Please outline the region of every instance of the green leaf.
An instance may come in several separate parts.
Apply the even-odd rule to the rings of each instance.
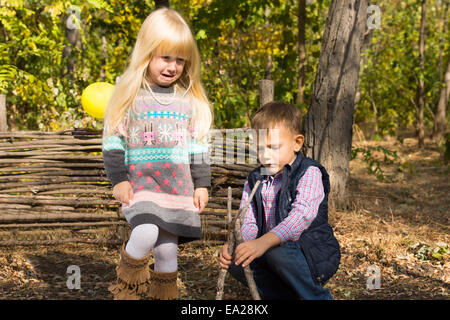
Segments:
[[[206,39],[207,37],[205,30],[202,29],[197,32],[195,37],[197,40]]]

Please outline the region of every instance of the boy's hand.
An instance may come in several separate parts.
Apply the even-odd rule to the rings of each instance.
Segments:
[[[199,213],[201,213],[207,205],[209,196],[208,193],[208,189],[204,187],[199,187],[194,190],[194,197],[193,195],[194,206],[199,209]]]
[[[235,252],[235,264],[238,265],[242,263],[242,267],[245,267],[251,263],[255,259],[261,256],[269,249],[280,244],[281,242],[280,238],[272,232],[268,232],[261,237],[254,240],[247,241],[240,244],[236,247]]]
[[[113,194],[116,199],[121,202],[127,204],[133,199],[134,195],[132,187],[129,181],[124,181],[117,183],[113,188]]]
[[[222,248],[220,254],[219,259],[219,263],[222,268],[227,269],[228,269],[228,267],[231,263],[232,262],[232,258],[228,253],[228,243],[225,243]]]

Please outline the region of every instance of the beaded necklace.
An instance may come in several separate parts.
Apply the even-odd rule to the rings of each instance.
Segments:
[[[174,85],[174,89],[173,96],[167,101],[160,101],[156,96],[148,83],[146,76],[144,76],[144,84],[147,89],[155,100],[162,105],[167,105],[171,104],[175,101],[176,93],[176,88]],[[185,96],[190,89],[192,85],[192,84],[191,80],[188,87],[182,96],[182,98]]]

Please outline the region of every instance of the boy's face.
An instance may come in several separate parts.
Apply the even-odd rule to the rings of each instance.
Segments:
[[[268,130],[260,130],[258,133],[258,157],[265,170],[261,174],[273,175],[282,171],[283,167],[287,164],[292,164],[296,156],[296,152],[300,151],[304,141],[303,135],[294,133],[290,130],[280,125],[276,125]]]
[[[179,79],[182,74],[185,64],[185,59],[180,57],[172,56],[166,55],[168,56],[157,56],[153,57],[149,64],[148,68],[148,72],[150,85],[157,85],[166,87],[172,85]]]

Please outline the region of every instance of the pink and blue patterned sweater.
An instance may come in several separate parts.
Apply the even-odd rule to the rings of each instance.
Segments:
[[[107,137],[103,136],[102,148],[104,163],[107,175],[113,186],[122,181],[129,181],[134,191],[134,197],[129,204],[122,204],[122,211],[126,219],[131,225],[132,229],[138,225],[146,223],[155,224],[167,231],[179,236],[179,243],[201,238],[201,225],[198,210],[193,204],[193,192],[196,187],[211,187],[211,176],[209,162],[209,152],[207,146],[196,141],[190,128],[192,109],[188,99],[179,94],[174,95],[173,87],[167,87],[152,86],[153,95],[144,88],[140,88],[137,95],[125,121],[114,134]],[[173,101],[167,105],[162,104],[157,101]]]

